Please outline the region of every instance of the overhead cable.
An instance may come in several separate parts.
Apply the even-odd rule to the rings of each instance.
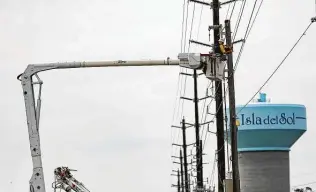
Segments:
[[[273,76],[279,69],[286,60],[288,57],[292,52],[297,45],[299,43],[310,27],[314,22],[312,20],[307,27],[296,42],[290,50],[286,55],[281,62],[272,73],[263,84],[251,98],[238,112],[237,115],[249,104],[262,89],[269,81]]]

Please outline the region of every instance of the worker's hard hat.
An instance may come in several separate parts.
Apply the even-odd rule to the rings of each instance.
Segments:
[[[224,42],[224,40],[223,39],[219,39],[219,42]]]

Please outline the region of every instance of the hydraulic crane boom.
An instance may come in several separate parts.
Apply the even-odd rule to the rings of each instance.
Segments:
[[[179,66],[191,69],[203,69],[206,73],[206,77],[213,80],[217,78],[219,72],[221,76],[224,71],[222,70],[216,72],[216,69],[223,69],[220,67],[214,67],[214,62],[210,62],[209,54],[184,53],[180,53],[177,60],[170,60],[168,57],[167,60],[130,61],[125,61],[121,60],[115,61],[81,62],[63,63],[35,64],[28,65],[25,71],[17,77],[20,80],[22,85],[25,104],[29,137],[33,168],[33,173],[29,182],[30,184],[30,192],[45,192],[45,186],[42,162],[39,131],[39,126],[41,102],[41,88],[43,83],[40,79],[38,75],[39,72],[55,69],[80,68],[95,67],[106,67],[141,66],[174,66],[179,65]],[[35,98],[33,86],[39,83],[39,90],[37,104],[35,104]],[[34,76],[38,81],[32,81]]]

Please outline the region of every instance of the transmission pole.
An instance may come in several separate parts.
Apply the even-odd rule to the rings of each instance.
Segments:
[[[218,168],[218,192],[224,192],[224,189],[223,182],[225,178],[225,162],[224,131],[223,103],[222,82],[220,81],[216,81],[215,84],[215,90],[216,112],[216,116],[217,138],[217,148],[218,160],[217,164]],[[214,41],[214,51],[216,55],[220,55],[219,41],[220,37],[220,30],[219,11],[220,5],[219,0],[213,0],[212,5],[213,15],[213,19]]]
[[[228,79],[229,97],[229,101],[230,123],[231,141],[232,161],[233,183],[233,191],[236,192],[240,192],[239,168],[238,160],[237,141],[237,130],[236,119],[235,98],[234,76],[233,58],[232,53],[228,55],[227,61],[228,73]],[[226,42],[227,46],[228,46],[232,47],[231,32],[230,24],[230,20],[225,20],[225,30]]]
[[[187,150],[186,137],[186,133],[185,120],[183,117],[182,122],[182,127],[183,143],[184,161],[184,177],[185,183],[184,181],[185,192],[189,192],[189,186],[188,175],[188,171],[187,154]]]
[[[184,184],[183,186],[184,182],[183,175],[184,175],[183,170],[183,161],[182,150],[180,150],[180,164],[181,178],[181,191],[184,192]]]
[[[194,82],[194,100],[193,98],[195,109],[195,127],[196,145],[196,153],[197,177],[197,187],[198,189],[202,189],[203,187],[203,178],[201,157],[202,153],[200,153],[200,145],[199,126],[200,128],[199,121],[199,112],[198,101],[199,103],[198,95],[197,74],[196,70],[195,69],[193,74]]]

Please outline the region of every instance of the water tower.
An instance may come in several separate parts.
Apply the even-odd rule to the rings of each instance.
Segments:
[[[241,192],[290,192],[290,163],[289,152],[294,143],[299,139],[306,130],[306,109],[304,105],[294,104],[275,104],[267,102],[265,93],[261,93],[259,98],[253,103],[247,105],[246,107],[242,106],[236,106],[238,130],[238,144],[237,142],[238,150],[240,181]]]

